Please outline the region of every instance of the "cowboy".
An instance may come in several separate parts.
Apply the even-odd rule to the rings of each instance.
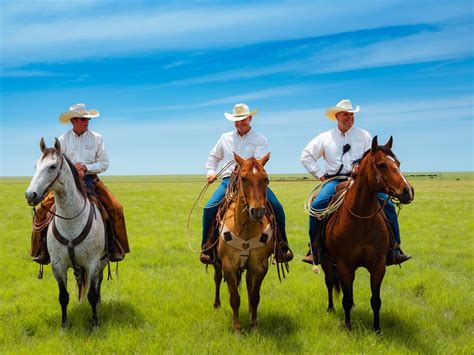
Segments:
[[[70,106],[69,110],[60,115],[59,121],[64,124],[71,123],[73,128],[59,138],[62,152],[69,158],[74,165],[79,175],[84,181],[89,190],[96,195],[106,210],[112,226],[112,233],[108,233],[108,245],[110,262],[123,260],[125,253],[129,253],[129,248],[124,216],[122,206],[97,176],[108,168],[109,162],[103,139],[101,135],[88,129],[90,119],[99,117],[99,112],[94,109],[87,110],[83,103]],[[47,223],[47,216],[54,203],[54,196],[51,191],[35,209],[35,225],[41,225],[41,230],[33,229],[30,254],[38,264],[49,264],[50,258],[46,245]]]
[[[345,180],[345,176],[350,176],[353,162],[361,158],[365,151],[371,148],[372,137],[367,131],[354,127],[354,114],[360,111],[358,104],[354,109],[350,100],[345,99],[340,101],[336,106],[327,109],[326,116],[330,119],[337,122],[337,127],[321,134],[309,142],[303,151],[300,160],[308,172],[316,178],[323,182],[332,177],[342,176],[325,183],[312,203],[312,209],[323,209],[327,207],[331,199],[335,194],[337,185]],[[387,257],[387,265],[398,264],[410,260],[410,256],[403,254],[400,248],[400,231],[394,204],[390,200],[385,204],[384,211],[392,228],[395,241],[395,245]],[[321,221],[310,215],[309,224],[310,250],[303,261],[312,264],[318,264],[316,238],[320,231]],[[318,160],[323,156],[325,161],[325,171],[318,164]],[[386,193],[379,193],[378,198],[384,202],[387,198]]]
[[[233,114],[225,112],[224,115],[228,120],[234,122],[235,130],[223,134],[209,154],[206,164],[207,171],[207,180],[209,184],[213,183],[217,178],[217,169],[220,163],[225,167],[234,159],[234,152],[245,159],[253,157],[260,159],[267,154],[268,150],[267,138],[251,129],[251,122],[253,117],[259,110],[250,111],[248,106],[243,103],[234,105]],[[221,173],[222,181],[211,197],[203,211],[202,250],[200,257],[200,261],[205,264],[210,264],[214,263],[212,246],[215,235],[211,230],[218,211],[219,202],[223,199],[229,182],[229,178],[235,167],[235,163],[232,163]],[[277,253],[276,257],[278,262],[289,261],[293,259],[293,254],[289,247],[286,235],[285,222],[285,214],[282,206],[275,195],[270,188],[267,188],[267,198],[274,212],[280,237],[279,246],[282,252],[281,256]]]

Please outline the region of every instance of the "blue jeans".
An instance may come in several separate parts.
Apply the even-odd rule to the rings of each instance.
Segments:
[[[318,209],[322,209],[327,207],[331,199],[336,194],[336,186],[344,180],[333,180],[324,184],[322,188],[315,199],[312,204],[312,208]],[[384,212],[388,219],[391,225],[396,243],[400,244],[400,233],[397,215],[394,204],[389,199],[384,208]],[[310,216],[309,221],[309,233],[311,245],[312,245],[321,225],[321,221],[314,217]],[[381,203],[384,203],[387,197],[386,193],[378,193],[378,197]]]
[[[213,221],[217,215],[218,207],[216,204],[223,199],[230,179],[226,176],[211,197],[203,211],[202,230],[202,246],[206,241],[208,232],[212,225]],[[275,214],[277,226],[280,233],[281,240],[287,242],[285,223],[285,214],[281,204],[270,188],[267,188],[267,198],[273,209]]]

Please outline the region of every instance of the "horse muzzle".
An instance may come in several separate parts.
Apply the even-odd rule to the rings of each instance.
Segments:
[[[264,216],[266,211],[265,207],[258,207],[254,208],[250,208],[249,212],[251,219],[255,222],[257,222],[261,220]]]
[[[403,188],[402,192],[398,194],[395,196],[400,202],[404,204],[408,204],[412,202],[414,198],[414,188],[411,186],[407,186]]]
[[[36,192],[32,191],[26,191],[25,193],[25,197],[27,201],[27,203],[31,206],[35,206],[42,201],[42,196],[38,195]]]

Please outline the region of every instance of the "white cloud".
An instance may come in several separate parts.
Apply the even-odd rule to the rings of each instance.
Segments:
[[[29,63],[75,60],[89,58],[105,57],[158,50],[184,50],[214,47],[237,47],[256,42],[299,38],[366,29],[368,22],[372,28],[386,26],[437,21],[464,14],[467,5],[460,2],[430,4],[430,11],[424,10],[429,2],[419,1],[410,5],[410,11],[406,11],[401,1],[360,1],[355,6],[343,1],[333,2],[329,7],[325,1],[293,1],[272,3],[237,4],[229,6],[209,4],[178,8],[176,4],[144,8],[142,4],[127,3],[118,5],[104,1],[81,0],[69,2],[55,1],[30,3],[25,1],[5,2],[0,5],[4,11],[1,36],[3,60],[4,65],[17,66]]]

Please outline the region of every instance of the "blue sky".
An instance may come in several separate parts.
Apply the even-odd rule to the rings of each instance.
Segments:
[[[92,121],[90,127],[104,136],[111,162],[108,174],[116,175],[205,173],[204,165],[209,152],[221,134],[233,128],[222,113],[231,111],[235,103],[244,102],[261,110],[253,121],[253,128],[269,138],[271,157],[267,170],[272,173],[304,173],[299,160],[302,149],[316,135],[335,126],[324,115],[325,109],[346,97],[362,107],[356,117],[356,125],[385,141],[393,134],[395,152],[401,161],[403,171],[473,171],[474,62],[473,9],[471,1],[221,1],[165,1],[109,1],[86,0],[0,1],[1,31],[0,113],[1,125],[1,176],[32,176],[35,161],[39,156],[38,140],[43,136],[49,145],[70,126],[58,123],[58,116],[72,104],[82,102],[101,111],[101,117]]]

